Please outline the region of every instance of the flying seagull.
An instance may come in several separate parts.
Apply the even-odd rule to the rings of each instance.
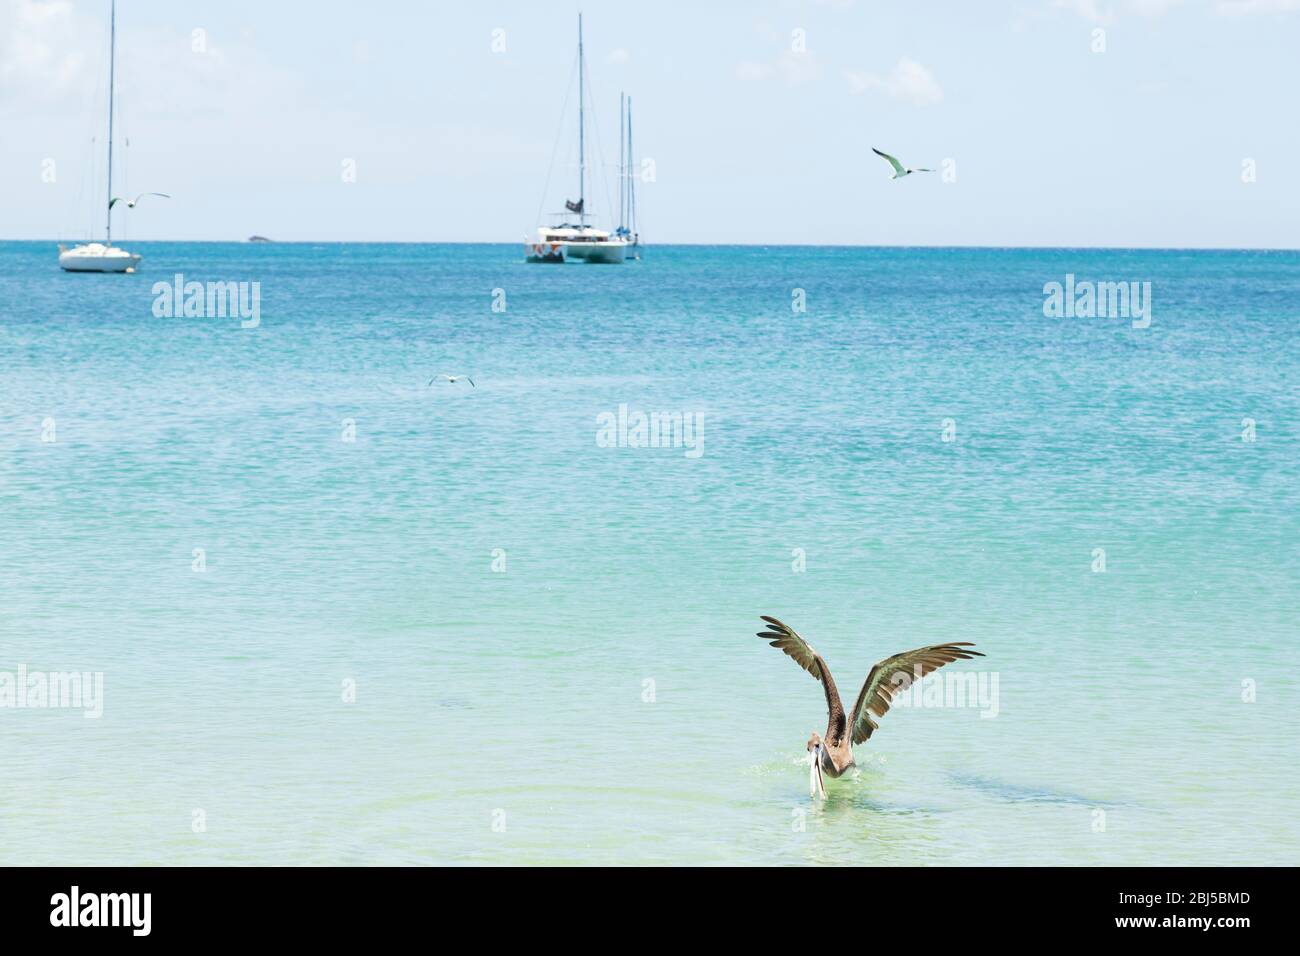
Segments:
[[[923,647],[897,654],[880,661],[871,669],[850,713],[846,714],[836,686],[822,657],[794,630],[774,617],[761,615],[768,627],[757,635],[792,658],[823,685],[829,713],[828,723],[824,739],[814,731],[807,744],[810,767],[810,793],[825,796],[823,772],[836,779],[855,765],[851,746],[865,742],[878,727],[876,720],[888,711],[895,693],[908,688],[912,682],[953,661],[986,656],[979,652],[963,649],[974,646],[969,642],[948,643]]]
[[[925,168],[905,168],[896,158],[873,147],[873,152],[885,159],[895,171],[891,179],[897,180],[915,172],[933,172],[933,169]]]
[[[467,375],[454,375],[442,374],[436,376],[429,381],[428,385],[430,386],[436,381],[440,379],[445,380],[450,383],[454,384],[463,378],[469,382],[472,387],[476,387],[472,378]]]
[[[164,194],[156,192],[147,192],[136,196],[134,200],[129,200],[122,197],[114,197],[110,199],[109,207],[110,211],[116,203],[125,201],[127,208],[134,208],[144,196],[157,196],[163,198],[171,198],[168,194]]]

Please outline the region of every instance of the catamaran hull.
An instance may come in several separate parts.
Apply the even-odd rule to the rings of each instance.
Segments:
[[[564,263],[566,257],[564,243],[528,242],[525,245],[526,261],[530,263]]]
[[[628,243],[618,242],[584,242],[566,244],[566,253],[568,257],[596,264],[617,264],[625,261]]]

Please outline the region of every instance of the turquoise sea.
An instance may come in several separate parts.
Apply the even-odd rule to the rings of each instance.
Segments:
[[[0,242],[0,672],[103,672],[102,717],[69,708],[1,708],[0,862],[32,864],[728,863],[749,864],[1294,864],[1300,857],[1300,690],[1292,663],[1300,631],[1300,254],[1291,252],[725,247],[650,247],[644,261],[619,267],[524,265],[518,246],[133,243],[145,258],[137,275],[64,275],[53,242]],[[972,640],[988,657],[943,670],[997,677],[997,709],[894,707],[824,803],[809,798],[804,742],[826,722],[818,684],[755,636],[761,613],[782,617],[824,654],[849,705],[873,661],[925,643]],[[1045,317],[1043,285],[1078,280],[1151,282],[1151,320]],[[152,286],[184,279],[260,283],[260,320],[155,316]],[[619,410],[683,413],[702,425],[699,456],[678,447],[603,447],[597,421]],[[469,373],[476,384],[427,382],[436,373]]]

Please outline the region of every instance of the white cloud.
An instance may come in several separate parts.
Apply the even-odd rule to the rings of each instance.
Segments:
[[[1120,14],[1132,14],[1148,18],[1158,18],[1181,4],[1184,0],[1116,0],[1104,7],[1096,0],[1052,0],[1052,7],[1073,12],[1088,21],[1096,25],[1109,26],[1116,22]]]
[[[1112,7],[1103,11],[1095,0],[1054,0],[1054,6],[1058,8],[1072,11],[1092,23],[1099,25],[1111,25],[1116,18]]]
[[[779,76],[784,79],[787,85],[796,86],[815,81],[821,77],[823,70],[820,60],[812,52],[801,52],[785,51],[770,62],[764,62],[748,60],[738,63],[735,70],[736,77],[745,81],[762,81],[774,76]]]
[[[755,61],[743,61],[737,64],[735,71],[737,78],[746,81],[756,81],[764,79],[771,74],[772,70],[767,64]]]
[[[886,81],[886,87],[891,97],[900,98],[919,106],[937,104],[943,100],[943,91],[931,72],[919,63],[905,57],[900,60]]]
[[[1168,11],[1181,4],[1184,0],[1130,0],[1131,5],[1135,12],[1145,17],[1157,17],[1162,16]]]
[[[1185,0],[1112,0],[1104,6],[1100,0],[1050,0],[1050,8],[1072,12],[1094,24],[1106,26],[1112,25],[1123,15],[1135,15],[1147,18],[1157,18],[1182,5]],[[1279,15],[1300,11],[1300,0],[1214,0],[1212,7],[1214,13],[1221,16],[1241,16],[1275,14]],[[1014,23],[1017,29],[1023,28],[1027,19],[1023,15]]]
[[[812,52],[798,52],[786,51],[777,58],[777,69],[789,85],[800,85],[820,78],[822,71],[821,63]]]
[[[0,0],[0,98],[8,98],[4,93],[23,100],[33,95],[43,100],[77,88],[85,74],[87,59],[84,51],[98,33],[91,24],[76,16],[71,3],[66,0]]]
[[[931,72],[919,62],[903,56],[886,77],[864,72],[847,71],[843,74],[852,93],[856,95],[875,90],[883,90],[892,98],[902,100],[916,106],[937,105],[943,98],[942,88]]]
[[[1259,14],[1277,14],[1293,12],[1300,9],[1300,0],[1219,0],[1215,7],[1217,13],[1224,16],[1241,16]]]
[[[295,75],[278,68],[244,40],[224,44],[221,37],[208,36],[205,53],[193,50],[189,28],[159,28],[118,21],[117,89],[134,116],[165,114],[187,118],[238,113],[248,118],[260,116],[279,125],[278,110],[301,108],[302,83]],[[108,26],[106,12],[60,0],[0,0],[0,108],[40,103],[47,107],[80,108],[106,85]],[[168,77],[165,83],[154,82],[156,76]],[[353,55],[362,55],[359,44]]]
[[[869,73],[850,71],[845,71],[843,75],[854,95],[859,95],[869,90],[883,88],[883,82],[880,77]]]
[[[625,49],[620,47],[613,50],[606,56],[606,62],[613,64],[619,65],[627,63],[630,59],[630,53]]]

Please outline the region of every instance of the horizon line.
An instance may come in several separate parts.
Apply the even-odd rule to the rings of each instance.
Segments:
[[[1137,246],[1032,244],[1028,245],[936,244],[825,243],[757,242],[661,242],[644,244],[642,248],[793,248],[816,249],[898,249],[939,250],[950,249],[973,250],[1058,250],[1201,252],[1300,252],[1300,247],[1250,246],[1172,246],[1150,245]],[[116,243],[160,243],[242,245],[339,245],[494,246],[506,247],[519,245],[513,241],[300,239],[282,240],[264,238],[256,242],[246,239],[157,239],[131,238]],[[38,238],[0,238],[0,243],[83,243],[104,241],[96,238],[59,239]]]

